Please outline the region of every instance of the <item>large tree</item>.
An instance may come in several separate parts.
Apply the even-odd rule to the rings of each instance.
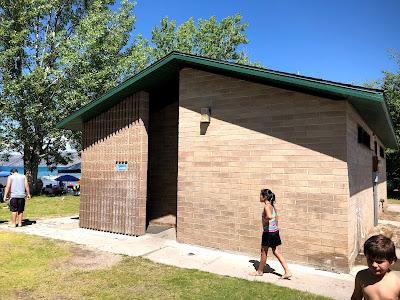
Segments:
[[[132,13],[134,6],[130,1],[122,1],[117,11],[112,10],[115,1],[95,0],[0,0],[0,100],[2,117],[0,134],[3,151],[17,151],[23,154],[24,168],[34,186],[37,181],[37,172],[39,163],[44,160],[49,166],[67,162],[69,158],[65,153],[67,139],[65,133],[55,129],[55,123],[77,108],[111,88],[119,81],[147,65],[149,60],[146,50],[147,44],[139,37],[127,47],[135,21]]]
[[[37,181],[38,166],[42,160],[49,166],[66,163],[70,159],[65,153],[67,142],[74,144],[80,150],[79,133],[57,130],[55,124],[73,111],[104,93],[115,85],[138,72],[151,63],[173,50],[202,55],[218,59],[244,63],[250,62],[245,54],[238,50],[239,46],[248,42],[244,32],[247,26],[239,14],[217,22],[215,17],[205,20],[199,19],[196,25],[191,18],[178,27],[174,21],[169,22],[167,18],[162,19],[160,27],[155,27],[152,33],[152,45],[140,36],[132,36],[135,20],[133,13],[134,5],[131,0],[85,0],[0,0],[0,111],[2,115],[0,122],[0,154],[18,150],[23,156],[24,168],[34,186]]]

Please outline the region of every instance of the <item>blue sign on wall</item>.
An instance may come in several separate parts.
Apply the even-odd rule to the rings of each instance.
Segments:
[[[128,169],[128,164],[125,160],[125,162],[116,162],[116,171],[127,171]]]

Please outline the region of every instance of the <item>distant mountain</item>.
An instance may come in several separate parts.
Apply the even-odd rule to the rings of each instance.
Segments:
[[[12,154],[11,154],[8,160],[0,160],[0,166],[13,167],[21,167],[23,166],[23,162],[22,155],[18,153],[14,153]],[[80,158],[77,152],[74,152],[73,155],[73,161],[66,165],[58,165],[61,166],[70,166],[75,164],[80,163]],[[40,166],[46,167],[46,164],[43,160],[40,164]]]

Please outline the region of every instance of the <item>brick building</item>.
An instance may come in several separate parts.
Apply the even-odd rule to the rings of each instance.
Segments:
[[[214,60],[202,57],[173,52],[60,122],[57,127],[83,131],[80,227],[134,235],[143,235],[149,222],[167,223],[177,227],[177,240],[184,243],[254,254],[259,254],[262,207],[259,202],[260,189],[268,187],[276,193],[283,243],[282,249],[289,261],[345,270],[351,265],[367,233],[373,226],[379,210],[378,205],[380,199],[386,200],[386,176],[384,147],[398,147],[382,91]]]

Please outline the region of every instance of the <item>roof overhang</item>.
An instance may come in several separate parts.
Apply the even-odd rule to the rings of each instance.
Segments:
[[[87,104],[57,124],[57,127],[77,131],[82,129],[82,124],[110,108],[128,96],[139,91],[148,91],[173,78],[178,78],[180,70],[185,67],[191,67],[243,79],[321,95],[329,98],[347,100],[351,103],[386,147],[397,148],[397,143],[394,131],[382,90],[372,89],[302,76],[255,67],[225,62],[198,56],[176,52],[171,53],[134,76],[114,88],[99,98]]]

